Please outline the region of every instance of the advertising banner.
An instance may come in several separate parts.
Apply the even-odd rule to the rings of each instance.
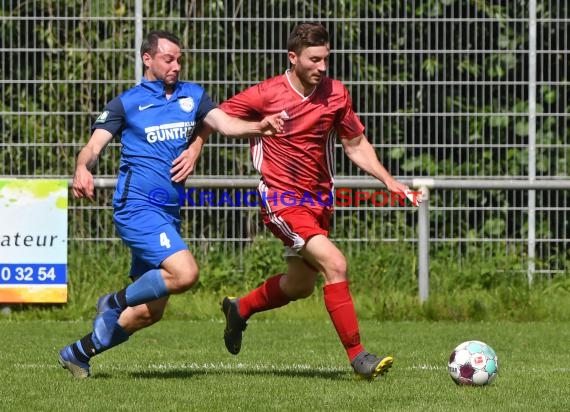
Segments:
[[[66,180],[58,179],[0,179],[0,303],[65,303],[67,299],[67,221],[68,189]]]

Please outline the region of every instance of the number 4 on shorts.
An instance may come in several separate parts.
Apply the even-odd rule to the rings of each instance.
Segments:
[[[162,232],[160,235],[160,245],[166,247],[166,248],[170,248],[171,247],[171,243],[170,240],[165,232]]]

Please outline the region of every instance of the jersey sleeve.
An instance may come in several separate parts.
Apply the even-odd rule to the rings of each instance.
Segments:
[[[212,100],[210,96],[205,92],[204,92],[200,100],[196,114],[196,122],[201,122],[207,115],[210,111],[217,107],[217,106]]]
[[[250,121],[260,121],[263,117],[262,113],[263,101],[259,84],[248,88],[230,98],[222,103],[220,107],[225,113],[231,116]]]
[[[351,97],[347,89],[343,85],[343,90],[344,110],[340,112],[340,115],[336,127],[339,138],[352,139],[361,135],[365,129],[359,118],[353,110]]]
[[[96,129],[103,129],[108,131],[114,136],[118,134],[124,128],[125,110],[123,104],[119,96],[109,101],[101,113],[91,126],[91,133]]]

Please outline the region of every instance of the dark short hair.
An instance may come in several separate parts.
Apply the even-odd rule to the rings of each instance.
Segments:
[[[156,30],[148,33],[145,39],[143,40],[140,51],[141,58],[145,53],[149,53],[152,57],[156,54],[158,47],[158,43],[159,39],[166,39],[171,42],[175,44],[179,47],[181,47],[180,41],[178,37],[174,34],[168,31],[164,30]]]
[[[322,24],[314,22],[307,23],[302,23],[295,26],[291,32],[287,42],[287,49],[299,55],[304,48],[315,46],[323,46],[329,44],[329,34]]]

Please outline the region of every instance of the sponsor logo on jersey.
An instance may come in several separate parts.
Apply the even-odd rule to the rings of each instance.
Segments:
[[[95,123],[105,123],[109,115],[109,111],[103,111],[98,117],[95,121]]]
[[[195,105],[194,100],[190,97],[185,98],[179,99],[179,102],[180,108],[186,112],[190,112],[194,109]]]
[[[145,128],[146,138],[148,142],[152,144],[158,142],[170,140],[183,139],[188,140],[189,136],[192,136],[192,133],[195,126],[195,122],[175,122],[177,123],[161,124],[163,125],[152,126]]]

